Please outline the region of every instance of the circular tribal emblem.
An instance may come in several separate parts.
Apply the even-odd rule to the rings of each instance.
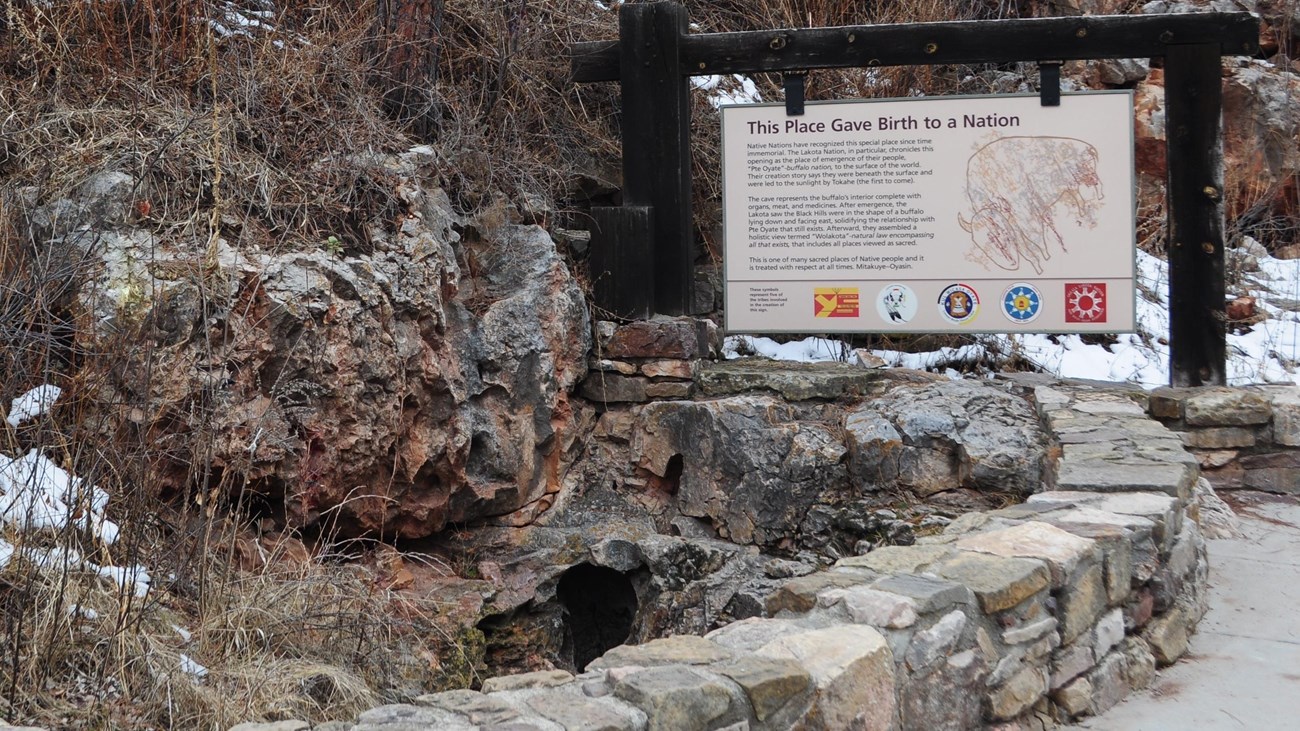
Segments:
[[[1040,315],[1042,301],[1040,293],[1034,286],[1027,283],[1015,283],[1006,290],[1002,299],[1003,314],[1010,320],[1017,323],[1030,323]]]
[[[957,323],[965,323],[973,320],[978,312],[980,301],[977,292],[970,286],[958,283],[950,285],[942,290],[939,296],[938,303],[941,315],[950,322]]]
[[[1065,288],[1065,322],[1070,323],[1103,323],[1107,321],[1107,306],[1106,283],[1066,283]]]
[[[882,319],[888,323],[903,324],[912,320],[916,313],[918,304],[916,295],[912,289],[906,285],[900,284],[891,284],[882,289],[877,298],[877,312]]]

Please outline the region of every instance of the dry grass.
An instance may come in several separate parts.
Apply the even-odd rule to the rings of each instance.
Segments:
[[[246,719],[348,719],[367,706],[445,687],[467,687],[482,656],[481,638],[451,625],[440,606],[395,594],[340,554],[301,562],[274,561],[250,573],[232,567],[241,507],[207,500],[220,477],[204,450],[212,435],[212,396],[196,393],[189,398],[194,438],[177,447],[135,427],[128,415],[143,408],[154,378],[148,324],[149,292],[122,302],[113,329],[99,327],[87,283],[95,281],[102,254],[97,232],[127,225],[147,230],[158,244],[204,253],[221,237],[240,247],[277,251],[319,247],[333,235],[347,253],[367,250],[367,228],[393,218],[395,181],[377,179],[360,157],[407,148],[417,140],[387,117],[368,62],[375,44],[372,5],[287,3],[267,32],[227,38],[199,19],[224,13],[223,2],[45,3],[8,0],[0,4],[0,378],[6,399],[45,382],[65,389],[53,416],[15,431],[0,424],[0,454],[17,455],[34,448],[113,495],[109,511],[124,529],[117,543],[106,546],[81,530],[22,531],[2,522],[0,535],[19,549],[0,572],[0,638],[6,649],[0,667],[0,718],[61,728],[116,729],[224,728]],[[514,181],[541,181],[546,149],[499,166],[460,165],[513,135],[515,149],[525,149],[515,124],[501,123],[498,132],[437,131],[448,184],[467,202]],[[36,558],[66,548],[102,565],[146,566],[155,579],[148,596],[138,597],[76,564],[41,565]],[[91,176],[102,171],[125,171],[134,181],[121,210],[99,211],[64,204]],[[187,496],[173,516],[160,509],[151,476],[161,462],[189,465]],[[469,20],[493,20],[495,9],[482,2]],[[208,669],[202,678],[186,670],[184,656]],[[127,402],[103,402],[108,392],[126,394]],[[493,105],[508,120],[512,104]]]
[[[148,209],[141,217],[158,233],[169,237],[220,236],[245,244],[277,249],[316,246],[333,234],[347,250],[365,250],[367,222],[392,214],[391,187],[351,162],[355,157],[404,149],[417,142],[431,143],[441,159],[438,172],[452,196],[471,211],[501,190],[514,199],[526,192],[559,200],[596,156],[610,155],[613,89],[572,89],[563,50],[571,39],[599,34],[593,26],[601,17],[591,3],[569,0],[535,6],[478,2],[449,4],[438,13],[441,35],[421,42],[438,46],[427,54],[435,59],[437,118],[402,129],[391,121],[382,91],[400,83],[377,66],[389,51],[376,32],[376,4],[283,2],[267,29],[245,36],[224,36],[192,18],[222,18],[227,2],[206,2],[60,3],[55,10],[19,0],[5,0],[6,42],[0,44],[0,120],[5,120],[3,178],[38,190],[38,203],[57,199],[76,187],[89,170],[121,170],[141,178],[137,199]],[[259,1],[228,4],[257,10]]]
[[[446,626],[434,604],[414,602],[380,586],[368,571],[326,561],[271,561],[264,569],[243,573],[231,567],[219,549],[212,558],[174,561],[170,570],[158,546],[140,553],[155,559],[153,590],[144,598],[74,566],[40,566],[30,559],[40,556],[39,537],[28,536],[19,558],[0,573],[1,597],[7,611],[6,661],[0,675],[9,705],[2,710],[8,718],[60,728],[121,729],[223,728],[249,719],[347,719],[372,706],[438,688],[469,686],[482,649],[474,639]],[[204,564],[202,577],[193,574],[196,562]],[[229,532],[212,549],[235,539]]]

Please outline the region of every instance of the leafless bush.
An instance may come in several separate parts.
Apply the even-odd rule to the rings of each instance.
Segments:
[[[214,25],[234,9],[255,13],[270,7],[260,2],[41,3],[5,0],[0,28],[0,382],[5,400],[42,383],[59,384],[64,392],[52,414],[13,428],[0,424],[2,462],[32,449],[112,495],[108,511],[123,529],[115,541],[103,540],[70,516],[62,527],[33,529],[22,514],[0,515],[0,536],[15,552],[0,563],[1,718],[64,728],[222,728],[249,719],[349,717],[365,706],[423,691],[469,685],[481,653],[475,635],[451,626],[438,605],[401,596],[337,554],[240,570],[231,559],[236,546],[254,531],[238,505],[221,502],[226,487],[204,448],[213,438],[211,394],[187,394],[188,439],[161,441],[143,426],[157,382],[152,292],[127,287],[101,292],[105,238],[130,230],[147,232],[150,245],[196,252],[195,278],[213,276],[201,263],[219,238],[239,247],[276,251],[319,247],[332,235],[353,251],[366,250],[366,225],[395,218],[395,185],[356,160],[409,147],[415,140],[391,123],[372,87],[373,5],[291,3],[266,20],[262,31],[240,36]],[[86,206],[85,185],[100,173],[123,173],[132,182],[105,207]],[[160,464],[188,466],[184,493],[169,507],[158,504]],[[154,579],[143,596],[96,573],[105,567],[144,567]],[[512,173],[487,169],[461,184],[491,191]],[[114,317],[106,321],[94,303],[105,296],[114,302]]]

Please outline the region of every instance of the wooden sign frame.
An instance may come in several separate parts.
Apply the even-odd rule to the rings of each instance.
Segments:
[[[694,285],[694,241],[691,216],[690,77],[698,75],[803,71],[822,68],[1034,61],[1051,64],[1066,60],[1122,58],[1163,58],[1165,71],[1167,150],[1167,251],[1170,264],[1170,369],[1172,386],[1226,384],[1226,335],[1224,266],[1220,56],[1251,54],[1258,49],[1259,19],[1248,12],[1126,16],[1091,16],[836,27],[704,34],[690,34],[687,10],[676,2],[626,3],[619,8],[620,40],[577,43],[570,49],[574,82],[619,81],[623,104],[623,206],[594,209],[590,266],[597,305],[627,319],[647,318],[655,313],[675,315],[689,313]]]

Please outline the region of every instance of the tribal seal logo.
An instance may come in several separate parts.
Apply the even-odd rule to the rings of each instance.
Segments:
[[[1065,288],[1065,323],[1099,323],[1107,321],[1106,283],[1066,283]]]
[[[859,290],[855,287],[833,288],[826,288],[814,287],[814,316],[820,318],[857,318],[859,314]]]
[[[1013,322],[1022,324],[1031,322],[1037,318],[1041,311],[1041,296],[1037,288],[1027,283],[1015,283],[1006,290],[1002,299],[1003,314]]]
[[[882,319],[890,323],[904,324],[912,320],[916,313],[918,305],[917,297],[911,288],[902,284],[891,284],[881,290],[876,301],[877,311]]]
[[[971,287],[964,284],[957,283],[944,288],[939,296],[938,303],[941,315],[950,322],[961,324],[974,320],[978,312],[980,303],[978,293]]]

